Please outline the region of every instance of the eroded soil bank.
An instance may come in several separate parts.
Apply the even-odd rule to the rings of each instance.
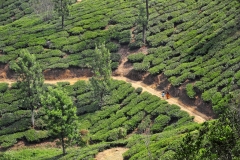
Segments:
[[[146,91],[161,98],[161,90],[170,91],[171,98],[167,100],[170,104],[176,104],[181,107],[181,109],[187,111],[191,116],[195,116],[195,121],[200,123],[205,121],[214,117],[211,107],[211,105],[204,102],[200,99],[200,96],[196,96],[194,99],[190,99],[187,95],[184,86],[176,87],[172,86],[168,81],[166,77],[162,75],[157,76],[153,76],[148,74],[131,71],[127,74],[121,75],[115,71],[113,74],[113,78],[119,80],[123,80],[132,84],[132,86],[136,88],[141,86],[145,92]],[[93,75],[90,69],[72,68],[67,69],[56,69],[48,70],[44,71],[45,82],[48,83],[54,84],[58,82],[64,81],[68,81],[72,84],[79,80],[86,80]],[[0,82],[6,82],[10,83],[14,82],[14,76],[13,72],[9,78],[8,75],[10,75],[5,73],[6,77],[0,77]]]

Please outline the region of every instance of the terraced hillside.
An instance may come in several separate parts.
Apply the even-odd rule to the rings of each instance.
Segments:
[[[124,155],[127,157],[147,157],[145,140],[149,141],[149,146],[154,157],[163,157],[169,154],[174,155],[174,151],[177,147],[176,143],[181,139],[185,132],[197,129],[200,125],[192,121],[194,117],[190,117],[186,112],[180,110],[178,106],[174,105],[170,105],[165,101],[146,92],[141,93],[139,89],[135,89],[128,83],[114,80],[111,85],[111,92],[105,105],[101,110],[97,110],[94,99],[91,96],[91,90],[85,81],[79,81],[72,85],[66,82],[57,83],[64,88],[68,94],[74,101],[74,103],[77,107],[77,113],[79,117],[80,127],[80,133],[90,133],[87,135],[82,135],[83,139],[78,141],[79,145],[83,144],[87,141],[91,144],[89,147],[69,150],[67,157],[78,157],[78,159],[87,159],[87,157],[93,157],[99,152],[104,149],[116,146],[125,146],[131,149]],[[28,143],[36,143],[51,138],[55,138],[45,128],[46,125],[44,120],[45,114],[44,108],[39,108],[36,112],[35,130],[31,128],[30,111],[21,105],[22,97],[16,84],[12,84],[12,88],[7,88],[7,84],[1,83],[1,92],[0,107],[1,111],[0,128],[0,142],[1,148],[7,148],[12,146],[20,140],[24,140]],[[58,153],[53,152],[47,156],[53,157]],[[145,133],[153,135],[148,139],[144,135]],[[1,156],[7,158],[8,151]],[[33,156],[33,158],[43,158],[40,153],[39,157]],[[19,156],[17,159],[22,159],[27,158]],[[84,153],[79,155],[79,150]],[[161,153],[155,151],[161,149]],[[168,145],[172,144],[173,148]],[[28,152],[34,152],[31,150]]]
[[[240,53],[238,48],[239,44],[239,2],[235,1],[189,1],[176,1],[157,3],[152,4],[152,11],[150,16],[148,37],[149,53],[142,61],[142,66],[146,66],[147,62],[149,72],[156,75],[162,73],[165,75],[173,86],[186,86],[186,90],[189,97],[194,99],[197,93],[201,92],[201,98],[205,101],[211,102],[215,111],[221,110],[221,107],[225,107],[227,103],[224,102],[225,96],[231,92],[232,96],[238,96],[240,91],[239,89],[240,83],[239,79]],[[230,77],[231,79],[230,86],[228,86]]]
[[[149,18],[146,43],[147,53],[136,53],[127,58],[133,65],[132,75],[140,75],[143,81],[155,78],[159,80],[158,87],[162,87],[161,81],[167,79],[164,88],[184,91],[192,101],[199,99],[205,100],[203,107],[211,105],[218,114],[227,106],[231,100],[239,100],[240,86],[240,40],[239,23],[240,3],[236,0],[229,1],[217,0],[174,0],[170,1],[160,0],[149,0]],[[61,20],[55,16],[47,20],[34,14],[30,0],[2,0],[0,4],[0,79],[13,78],[14,63],[18,57],[21,50],[25,48],[35,55],[43,70],[85,69],[91,67],[95,45],[104,42],[111,53],[113,71],[118,67],[121,58],[142,47],[142,28],[137,22],[141,0],[84,0],[80,2],[71,4],[70,13],[65,22],[64,28],[61,27]],[[123,155],[124,159],[153,159],[173,159],[180,142],[187,132],[195,133],[201,125],[194,123],[192,117],[175,105],[171,105],[155,96],[145,92],[141,94],[141,89],[135,89],[122,81],[113,81],[111,85],[111,93],[105,97],[107,102],[101,110],[97,110],[95,102],[91,95],[91,89],[85,81],[80,81],[71,86],[67,82],[58,84],[67,90],[68,95],[72,97],[78,113],[82,138],[78,140],[80,146],[87,143],[89,146],[70,148],[67,155],[63,157],[59,156],[61,152],[56,148],[52,148],[40,150],[36,149],[26,149],[19,151],[8,151],[0,153],[0,158],[19,159],[93,159],[97,153],[109,148],[123,146],[130,149]],[[21,105],[22,98],[18,86],[13,83],[11,87],[4,83],[0,83],[0,144],[3,151],[22,141],[29,145],[44,141],[49,141],[54,138],[46,129],[44,119],[45,113],[43,108],[39,108],[36,113],[36,129],[31,129],[30,110]]]
[[[186,92],[190,98],[195,99],[196,96],[200,96],[204,101],[212,103],[214,109],[218,111],[227,104],[223,100],[226,95],[230,93],[234,96],[239,94],[240,77],[239,64],[240,56],[238,48],[239,44],[239,2],[234,0],[230,2],[218,0],[212,1],[209,0],[201,1],[188,0],[184,1],[174,0],[170,2],[161,0],[149,1],[149,10],[150,14],[148,23],[147,38],[148,55],[144,56],[134,63],[135,70],[142,72],[148,71],[152,75],[164,74],[173,86],[186,88]],[[104,1],[96,0],[83,0],[82,2],[71,5],[71,12],[66,21],[65,28],[61,29],[61,20],[57,18],[45,21],[25,10],[31,10],[31,6],[27,5],[28,0],[23,3],[19,1],[2,1],[1,13],[7,11],[5,16],[1,20],[0,32],[1,68],[0,73],[2,77],[9,77],[2,72],[8,63],[11,71],[11,62],[17,58],[20,50],[26,48],[37,57],[43,69],[48,69],[76,67],[85,68],[91,66],[91,58],[95,45],[104,42],[112,54],[112,68],[116,69],[120,58],[117,53],[120,47],[128,45],[130,50],[141,47],[141,28],[136,22],[138,14],[138,5],[143,2],[136,1],[116,1],[108,0]],[[228,88],[229,78],[232,78],[230,87]],[[46,44],[48,40],[52,43],[49,45]]]
[[[100,1],[92,3],[91,1],[83,1],[72,6],[70,15],[66,21],[66,25],[64,29],[60,29],[60,20],[56,19],[45,22],[38,17],[30,15],[1,27],[0,31],[1,37],[1,51],[2,49],[1,63],[9,63],[17,57],[20,49],[27,48],[31,53],[35,54],[44,69],[55,68],[82,67],[89,67],[92,59],[91,56],[96,44],[105,42],[112,53],[117,52],[120,44],[128,44],[130,41],[130,34],[129,29],[133,26],[134,18],[128,18],[133,16],[134,11],[132,11],[130,4],[124,3],[120,5],[116,2]],[[113,62],[118,62],[119,58],[113,54]],[[47,50],[46,45],[47,40],[51,40],[51,44]],[[101,10],[97,10],[94,8],[99,8],[100,6]],[[115,63],[115,67],[119,63]],[[120,43],[115,43],[116,41]],[[118,7],[120,8],[113,8]]]

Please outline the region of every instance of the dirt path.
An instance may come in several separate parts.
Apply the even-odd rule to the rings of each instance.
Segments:
[[[186,111],[191,116],[195,116],[194,121],[199,123],[206,122],[204,121],[211,119],[205,115],[201,113],[196,110],[197,107],[195,106],[187,106],[181,103],[178,98],[174,98],[172,97],[169,99],[165,99],[169,104],[173,104],[178,105],[181,109],[182,110]],[[125,77],[124,77],[116,76],[118,77],[113,77],[113,79],[126,81],[127,82],[131,83],[134,88],[136,88],[140,87],[144,90],[142,91],[146,91],[152,94],[157,96],[162,99],[161,95],[161,91],[156,90],[145,84],[140,81],[134,81],[129,79]]]
[[[205,121],[211,119],[205,115],[201,113],[196,110],[196,106],[187,106],[181,103],[179,99],[171,97],[170,99],[164,99],[170,104],[174,104],[178,105],[181,109],[182,110],[186,111],[190,116],[194,116],[195,117],[194,120],[196,122],[201,123]],[[140,81],[134,81],[122,76],[113,76],[112,78],[116,80],[122,80],[126,82],[131,83],[134,88],[142,87],[143,91],[146,91],[161,98],[161,91],[156,90],[145,84]],[[45,83],[54,84],[55,84],[58,82],[70,82],[70,84],[73,84],[79,80],[88,80],[88,77],[83,77],[79,78],[75,78],[58,80],[46,80]],[[5,80],[0,80],[0,84],[2,82],[10,83],[10,84],[14,82],[13,80],[3,79]]]
[[[116,147],[118,148],[113,148],[105,150],[104,151],[97,154],[95,160],[123,160],[123,158],[122,154],[128,150],[128,148]]]
[[[138,88],[139,87],[143,88],[143,91],[146,91],[161,98],[161,91],[157,90],[156,90],[145,84],[140,81],[136,81],[126,78],[127,74],[133,69],[132,65],[128,63],[127,59],[127,55],[136,53],[141,52],[145,54],[148,54],[148,49],[147,47],[143,47],[138,50],[130,52],[127,46],[123,47],[121,47],[118,53],[121,55],[122,60],[114,74],[113,79],[120,80],[131,83],[134,88]],[[201,113],[196,110],[197,106],[188,106],[184,104],[177,98],[170,97],[172,98],[168,99],[164,99],[170,104],[174,104],[178,105],[181,109],[182,110],[186,111],[190,116],[194,116],[194,121],[200,123],[201,123],[207,120],[211,119],[211,118]],[[87,80],[90,78],[88,77],[81,77],[79,78],[74,78],[55,80],[45,80],[45,83],[54,84],[58,82],[70,82],[70,84],[74,84],[76,81],[81,80]],[[10,84],[14,82],[15,81],[11,80],[3,78],[4,79],[0,79],[0,83],[3,82],[10,83]]]

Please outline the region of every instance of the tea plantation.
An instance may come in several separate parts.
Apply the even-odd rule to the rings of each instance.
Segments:
[[[170,156],[174,155],[174,150],[177,146],[176,145],[184,134],[188,131],[194,130],[198,128],[199,124],[193,122],[193,117],[191,117],[185,112],[180,110],[178,106],[174,105],[170,105],[165,101],[146,92],[141,93],[133,88],[129,83],[114,80],[111,84],[111,92],[108,98],[109,99],[101,110],[96,110],[95,102],[91,95],[90,89],[86,81],[78,81],[73,86],[66,82],[57,83],[62,86],[72,98],[77,108],[77,113],[79,117],[80,128],[80,132],[89,132],[88,137],[85,137],[90,145],[86,147],[70,149],[68,154],[63,159],[67,157],[74,159],[84,159],[93,158],[98,152],[111,147],[118,146],[125,146],[131,149],[123,155],[131,159],[137,159],[133,157],[147,157],[145,141],[149,141],[149,146],[153,157]],[[0,132],[0,144],[2,148],[7,148],[12,146],[20,140],[26,141],[29,143],[36,143],[47,139],[50,140],[55,138],[45,129],[46,125],[44,119],[45,113],[43,108],[39,108],[36,112],[36,116],[35,129],[31,129],[31,115],[30,111],[20,105],[23,100],[17,86],[14,83],[11,88],[6,88],[7,84],[1,82],[1,99],[0,103],[1,107]],[[59,154],[58,149],[52,149],[52,153],[46,154],[50,151],[42,151],[43,155],[32,149],[27,149],[26,152],[34,152],[26,156],[25,150],[12,154],[10,150],[2,155],[3,158],[11,158],[23,159],[29,156],[29,159],[38,157],[39,159],[48,157],[53,157]],[[146,133],[146,129],[150,129],[151,137],[147,137],[142,133]],[[85,143],[84,138],[79,142],[79,146]],[[49,86],[46,83],[45,87]]]
[[[218,0],[213,1],[207,0],[202,1],[188,0],[183,1],[175,0],[170,2],[161,0],[149,0],[149,20],[147,30],[147,47],[149,48],[148,55],[142,57],[137,62],[133,62],[135,70],[140,71],[147,71],[154,76],[162,73],[167,76],[172,85],[177,87],[186,82],[190,84],[186,88],[189,97],[194,99],[196,93],[202,93],[201,97],[204,101],[212,103],[214,109],[218,112],[226,104],[222,100],[230,93],[234,96],[239,94],[240,77],[239,66],[239,17],[239,2],[236,0],[230,2]],[[50,20],[44,20],[40,17],[34,14],[30,4],[30,0],[23,1],[2,1],[1,14],[0,25],[0,34],[1,64],[10,64],[11,70],[11,62],[17,58],[20,50],[25,47],[33,54],[35,54],[43,69],[47,69],[77,67],[89,67],[91,63],[92,55],[95,45],[105,42],[107,47],[112,54],[112,69],[117,68],[120,56],[116,54],[120,47],[124,45],[128,45],[130,49],[140,48],[142,36],[141,32],[142,28],[137,24],[138,12],[138,7],[142,2],[137,0],[131,1],[116,1],[108,0],[104,1],[96,0],[84,0],[79,3],[72,3],[70,10],[70,16],[67,17],[64,29],[61,29],[61,21],[55,16]],[[227,86],[230,77],[232,79],[230,87]],[[47,41],[52,42],[47,46]]]
[[[125,160],[144,160],[149,158],[162,160],[173,159],[182,140],[190,132],[195,134],[202,125],[194,122],[192,117],[175,105],[171,105],[155,96],[145,92],[141,93],[141,89],[136,90],[127,83],[115,80],[111,82],[111,93],[105,97],[105,104],[101,109],[97,109],[88,82],[79,81],[72,85],[68,83],[58,83],[72,99],[77,108],[77,112],[81,137],[75,147],[67,149],[67,155],[61,157],[61,150],[57,148],[24,148],[18,151],[8,149],[20,141],[30,144],[40,143],[46,141],[54,141],[55,137],[49,133],[46,129],[44,108],[39,108],[36,112],[35,129],[31,128],[31,111],[21,105],[23,98],[17,84],[0,83],[0,159],[73,159],[86,160],[93,159],[97,153],[109,148],[120,146],[130,148],[123,156]],[[221,113],[234,98],[239,104],[240,84],[240,18],[240,2],[236,0],[173,0],[169,1],[161,0],[149,0],[149,17],[146,35],[146,45],[149,54],[140,53],[129,55],[127,60],[133,64],[133,70],[143,74],[148,73],[153,76],[164,75],[173,86],[185,89],[188,96],[193,100],[198,94],[202,100],[211,105],[215,113]],[[83,0],[79,2],[71,1],[69,14],[62,29],[60,17],[54,15],[49,19],[45,19],[35,13],[33,6],[33,0],[1,0],[0,5],[0,71],[6,68],[12,72],[16,60],[19,56],[21,50],[26,49],[31,53],[35,55],[43,70],[52,69],[83,68],[90,68],[93,58],[95,46],[104,42],[111,53],[112,65],[113,70],[118,67],[121,57],[119,50],[123,47],[127,47],[130,52],[142,47],[142,26],[137,23],[140,5],[145,2],[138,0]],[[45,84],[44,89],[45,91],[50,84]]]

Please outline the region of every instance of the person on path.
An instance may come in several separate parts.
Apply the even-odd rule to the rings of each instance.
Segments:
[[[165,96],[165,92],[163,90],[162,92],[162,98],[166,97]]]
[[[169,99],[170,97],[170,95],[168,91],[166,94],[166,98]]]

